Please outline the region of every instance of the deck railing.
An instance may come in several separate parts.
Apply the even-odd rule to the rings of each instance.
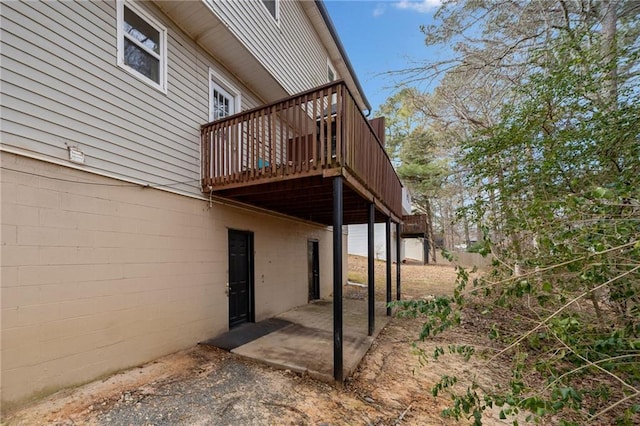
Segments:
[[[420,235],[418,234],[426,235],[428,231],[428,226],[427,217],[426,213],[421,215],[407,215],[403,216],[402,234],[405,235]]]
[[[202,126],[202,171],[204,191],[250,185],[262,182],[316,175],[331,175],[330,169],[338,169],[334,174],[340,173],[343,167],[395,214],[401,213],[401,184],[388,156],[370,124],[360,110],[345,84],[340,80],[271,104],[240,113]]]

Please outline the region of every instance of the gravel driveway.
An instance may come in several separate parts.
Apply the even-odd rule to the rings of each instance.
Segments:
[[[273,419],[286,419],[295,423],[299,420],[304,422],[306,415],[287,408],[292,401],[289,395],[295,393],[292,384],[296,381],[280,382],[287,373],[266,368],[258,368],[252,363],[239,360],[222,354],[218,350],[201,347],[195,354],[207,359],[203,365],[194,369],[190,377],[153,383],[130,392],[124,392],[118,400],[107,410],[98,413],[93,420],[98,424],[111,425],[173,425],[177,424],[200,425],[262,425],[273,424]],[[215,362],[215,357],[225,361],[219,364]],[[274,380],[280,383],[277,388],[272,385]]]

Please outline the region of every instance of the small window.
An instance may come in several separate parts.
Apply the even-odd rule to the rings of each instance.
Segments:
[[[225,90],[213,82],[212,81],[211,88],[212,91],[211,96],[211,120],[217,120],[229,116],[235,113],[235,98]]]
[[[327,60],[327,80],[328,82],[332,82],[336,80],[336,73],[334,68],[329,60]]]
[[[240,91],[223,77],[212,69],[209,69],[209,120],[214,121],[234,114],[240,111],[241,99]]]
[[[167,33],[164,27],[133,4],[128,2],[118,1],[118,21],[117,25],[118,47],[118,65],[143,81],[166,93],[166,64],[167,60],[166,45]]]
[[[279,20],[279,0],[262,0],[262,2],[265,6],[273,18],[277,21]]]

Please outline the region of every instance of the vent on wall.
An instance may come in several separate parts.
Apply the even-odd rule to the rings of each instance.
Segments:
[[[84,154],[78,147],[68,146],[69,158],[70,161],[76,163],[80,164],[84,164],[85,160],[85,156]]]

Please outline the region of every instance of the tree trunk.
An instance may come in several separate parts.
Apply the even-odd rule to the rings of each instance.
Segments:
[[[426,236],[430,250],[432,250],[432,255],[433,263],[436,263],[436,251],[434,242],[433,225],[433,218],[431,204],[431,202],[428,198],[425,203],[425,207],[427,218],[427,234]]]
[[[470,239],[470,230],[468,218],[466,213],[464,209],[465,205],[464,186],[459,174],[457,177],[457,182],[459,190],[460,202],[460,207],[462,210],[462,219],[463,223],[465,243],[468,250],[471,244]]]
[[[617,48],[616,44],[617,14],[618,0],[602,0],[602,16],[603,54],[608,71],[608,76],[606,83],[607,99],[610,103],[610,108],[616,108],[617,98]]]

